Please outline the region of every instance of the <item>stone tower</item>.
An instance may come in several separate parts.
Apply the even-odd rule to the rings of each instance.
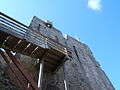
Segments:
[[[45,70],[43,71],[42,90],[115,90],[113,86],[104,72],[100,67],[100,65],[95,59],[91,51],[87,45],[75,39],[68,35],[64,36],[63,36],[61,32],[53,26],[52,22],[48,21],[43,21],[40,19],[36,17],[33,17],[29,27],[32,29],[36,30],[45,35],[45,36],[55,40],[55,41],[60,43],[67,47],[69,55],[69,60],[67,60],[59,70],[55,73],[54,74],[46,71]],[[0,90],[24,90],[19,83],[15,78],[15,76],[13,75],[8,67],[1,57],[0,55]],[[38,76],[38,67],[36,63],[35,64],[36,60],[30,57],[25,56],[17,53],[16,56],[18,60],[21,60],[21,62],[25,67],[37,84]]]
[[[63,77],[65,77],[67,84],[67,89],[70,90],[115,90],[113,86],[104,72],[100,67],[100,65],[95,59],[91,51],[87,45],[78,41],[70,36],[66,35],[64,38],[61,32],[52,26],[52,25],[50,22],[51,27],[47,26],[45,22],[36,17],[33,17],[32,21],[30,25],[30,29],[31,28],[38,31],[47,36],[57,41],[58,42],[63,44],[67,46],[67,47],[71,52],[70,60],[67,61],[64,65],[64,72],[62,67],[55,75],[45,72],[44,71],[43,86],[43,90],[64,90],[65,86],[63,80],[64,82]]]

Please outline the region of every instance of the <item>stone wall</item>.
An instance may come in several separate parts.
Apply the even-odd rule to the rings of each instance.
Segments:
[[[115,90],[113,86],[104,72],[100,67],[100,65],[95,59],[91,51],[88,46],[83,43],[80,42],[70,36],[66,35],[64,38],[61,32],[52,26],[51,28],[47,27],[44,21],[43,21],[36,17],[33,17],[32,22],[31,22],[29,27],[40,32],[48,37],[49,37],[64,45],[72,52],[72,58],[71,56],[70,60],[66,61],[64,65],[64,72],[62,66],[59,71],[56,74],[48,73],[44,71],[42,87],[42,90],[65,90],[64,83],[64,78],[66,78],[67,86],[68,90]],[[20,86],[19,82],[15,79],[14,75],[10,74],[12,73],[0,55],[0,90],[2,90],[6,87],[7,89],[4,90],[23,90],[21,89],[24,89]],[[16,54],[16,56],[27,70],[33,78],[37,84],[38,74],[38,68],[35,62],[36,62],[36,60],[32,58],[20,54]],[[18,84],[14,82],[18,82]]]
[[[68,36],[63,37],[62,33],[60,31],[53,27],[49,28],[45,25],[45,22],[36,17],[34,17],[30,25],[30,28],[34,29],[39,31],[45,35],[65,45],[71,50],[72,54],[72,58],[64,64],[65,68],[65,76],[67,83],[68,90],[114,90],[114,88],[109,80],[102,69],[100,68],[100,64],[96,61],[91,51],[88,47],[88,46],[78,41],[70,36],[66,35]],[[62,68],[54,75],[49,74],[51,73],[46,73],[44,74],[43,83],[43,90],[64,90],[63,76],[63,72]]]
[[[21,90],[20,87],[21,87],[19,83],[16,79],[13,73],[12,73],[10,69],[4,60],[1,56],[0,54],[0,90]],[[8,57],[7,56],[7,58],[8,58]]]

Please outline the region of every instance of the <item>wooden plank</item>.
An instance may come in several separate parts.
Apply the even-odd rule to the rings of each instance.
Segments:
[[[37,46],[33,44],[29,44],[31,45],[23,52],[31,53],[32,53],[32,52]]]
[[[48,58],[50,57],[45,57],[45,61],[46,61],[54,65],[56,65],[58,61],[58,60]]]
[[[36,57],[40,58],[45,51],[44,49],[39,47],[36,51],[35,50],[33,54],[37,56]]]
[[[0,32],[0,45],[2,45],[5,40],[6,40],[9,35],[10,34],[5,33],[1,31]]]
[[[26,48],[29,43],[30,42],[24,41],[26,40],[21,40],[20,44],[19,42],[18,45],[14,48],[20,51],[22,51]]]
[[[22,32],[17,32],[17,31],[5,25],[1,24],[0,25],[0,30],[4,32],[14,36],[18,38],[23,39],[24,38],[24,34],[20,33]]]
[[[14,55],[9,51],[5,50],[8,55],[13,62],[22,74],[25,78],[31,85],[33,88],[33,89],[38,90],[40,90],[37,86],[36,84],[33,80],[30,75],[25,69],[26,68],[23,68],[22,64],[18,61]]]
[[[51,48],[50,53],[58,57],[61,57],[65,55],[65,54],[62,53],[54,49],[52,49]]]
[[[53,71],[52,72],[52,73],[56,73],[60,68],[66,60],[67,58],[65,55],[64,58],[63,56],[55,67]]]
[[[6,41],[4,45],[11,48],[11,49],[14,48],[14,47],[18,42],[20,39],[16,38],[17,37],[10,36],[7,41]]]
[[[27,37],[26,36],[26,41],[27,41],[36,45],[40,47],[45,48],[45,41],[39,40],[35,37],[30,35],[29,33]]]

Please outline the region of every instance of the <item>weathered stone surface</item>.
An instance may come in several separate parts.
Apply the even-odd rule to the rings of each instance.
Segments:
[[[12,74],[11,70],[8,68],[8,66],[0,55],[0,90],[21,90],[20,87],[18,85],[16,86],[17,80],[15,78],[13,78],[15,76]],[[12,78],[10,77],[12,75]],[[13,78],[13,79],[12,79]]]
[[[88,46],[67,35],[66,37],[63,37],[62,33],[60,31],[53,27],[50,28],[45,25],[45,22],[36,17],[34,17],[29,27],[40,32],[48,37],[49,37],[66,46],[72,53],[72,58],[65,63],[64,66],[64,73],[63,71],[63,67],[61,67],[59,71],[55,74],[49,73],[44,71],[42,87],[42,90],[65,90],[64,83],[64,78],[66,78],[67,86],[68,90],[115,90],[113,86],[107,77],[104,72],[100,67],[100,65],[95,59],[91,51]],[[8,88],[12,88],[10,90],[18,90],[13,88],[17,87],[16,86],[22,90],[22,86],[21,88],[18,81],[18,84],[15,83],[16,81],[15,77],[14,77],[6,64],[2,59],[0,56],[0,90],[8,90],[10,89],[4,89],[4,87]],[[16,56],[27,70],[35,81],[37,84],[38,74],[38,69],[39,69],[36,63],[36,60],[26,56],[20,54],[16,54]],[[5,75],[7,75],[7,77],[2,77]]]
[[[67,46],[71,50],[73,58],[65,63],[65,75],[67,82],[68,90],[114,90],[113,86],[112,85],[102,69],[100,68],[100,64],[96,61],[92,53],[88,47],[88,46],[80,42],[69,36],[66,36],[66,38],[64,38],[61,32],[55,28],[54,27],[48,28],[43,21],[36,17],[34,17],[30,25],[30,28],[34,29],[39,31],[45,35]],[[44,75],[43,86],[43,90],[62,90],[64,89],[63,76],[63,72],[62,67],[57,74],[53,75],[52,75],[49,73],[45,73]]]

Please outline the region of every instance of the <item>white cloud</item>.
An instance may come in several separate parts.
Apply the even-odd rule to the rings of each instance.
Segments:
[[[101,10],[101,0],[88,0],[88,7],[92,9],[92,10],[96,10],[97,11]]]

